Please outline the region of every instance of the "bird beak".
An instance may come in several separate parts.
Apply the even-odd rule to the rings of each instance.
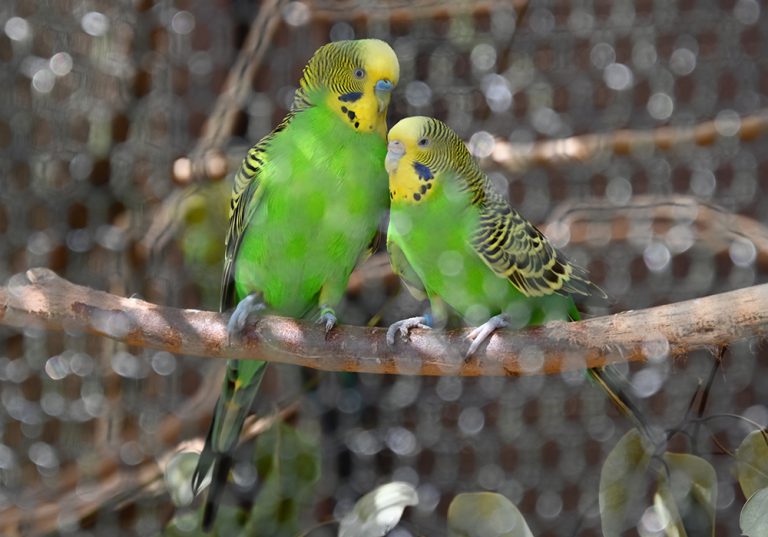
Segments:
[[[385,167],[389,175],[393,175],[397,170],[400,160],[405,154],[405,149],[402,143],[396,140],[389,141],[387,154],[385,160]]]
[[[391,97],[391,93],[394,87],[393,83],[387,79],[379,79],[374,86],[374,92],[378,102],[378,112],[380,113],[384,112],[389,104]]]

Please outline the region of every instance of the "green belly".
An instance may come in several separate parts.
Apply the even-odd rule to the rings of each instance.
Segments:
[[[391,210],[390,237],[402,250],[407,260],[421,280],[430,298],[440,297],[470,325],[479,325],[498,313],[506,313],[512,318],[512,327],[520,327],[557,319],[568,320],[575,311],[571,297],[556,295],[544,297],[526,297],[515,288],[508,279],[499,276],[484,262],[470,244],[479,219],[479,212],[469,204],[468,197],[460,195],[441,195],[439,191],[422,203],[394,203]]]
[[[235,263],[235,279],[238,298],[258,290],[271,311],[284,315],[298,317],[306,315],[316,307],[319,294],[324,285],[345,287],[348,276],[372,238],[385,209],[387,200],[387,180],[383,165],[385,143],[378,135],[356,133],[328,113],[313,109],[298,115],[269,147],[268,160],[261,173],[265,190],[261,201],[245,231]]]

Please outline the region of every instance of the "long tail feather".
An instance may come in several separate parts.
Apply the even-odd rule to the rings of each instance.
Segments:
[[[213,525],[220,500],[233,462],[232,453],[238,443],[242,427],[257,393],[266,368],[266,362],[250,362],[246,364],[230,361],[221,395],[217,401],[212,422],[207,435],[205,444],[199,458],[198,463],[192,478],[192,487],[195,494],[199,491],[206,476],[212,469],[212,478],[205,504],[202,525],[204,531],[210,531]],[[253,369],[247,377],[247,381],[243,383],[244,369]]]
[[[592,368],[587,370],[588,377],[601,387],[611,401],[619,410],[624,415],[634,422],[635,424],[647,438],[652,439],[649,427],[643,414],[631,398],[627,395],[620,382],[616,377],[618,374],[612,367],[606,367],[602,368]]]
[[[201,526],[203,530],[207,532],[211,530],[216,516],[221,498],[233,460],[229,453],[218,454],[214,462],[212,479],[208,494],[206,498]]]

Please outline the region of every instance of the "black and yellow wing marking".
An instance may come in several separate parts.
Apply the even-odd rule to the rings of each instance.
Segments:
[[[530,297],[550,295],[555,293],[605,297],[604,292],[598,287],[587,279],[586,271],[570,262],[562,253],[558,251],[538,229],[510,206],[504,198],[497,193],[489,190],[490,186],[486,180],[483,195],[477,197],[472,203],[480,208],[480,217],[478,229],[471,240],[474,249],[487,265],[498,275],[508,279],[523,294]]]
[[[291,111],[275,129],[249,149],[235,177],[229,213],[229,225],[225,241],[225,252],[224,267],[222,278],[220,310],[224,311],[237,304],[234,276],[234,264],[245,230],[259,206],[264,193],[264,186],[261,175],[265,163],[268,157],[267,153],[270,143],[276,135],[286,128],[298,111]]]
[[[268,138],[265,138],[249,150],[242,164],[235,177],[232,197],[230,203],[230,214],[229,225],[225,241],[225,254],[222,278],[220,310],[224,311],[237,304],[234,276],[234,270],[235,260],[246,228],[259,204],[263,194],[263,185],[259,178],[266,156],[266,149]]]

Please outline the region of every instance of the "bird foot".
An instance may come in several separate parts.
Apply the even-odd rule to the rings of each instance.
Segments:
[[[392,324],[388,327],[386,338],[387,344],[391,346],[395,345],[396,334],[397,336],[398,331],[404,340],[408,340],[410,330],[414,328],[430,329],[432,328],[430,319],[426,316],[417,316],[419,317],[414,317],[403,319]]]
[[[509,320],[506,314],[501,314],[490,318],[490,319],[483,324],[475,328],[467,335],[467,339],[471,341],[470,347],[465,355],[465,359],[470,358],[476,351],[479,347],[492,333],[498,329],[506,327],[509,325]]]
[[[239,340],[242,331],[250,315],[264,310],[266,306],[261,300],[261,295],[258,293],[251,293],[241,300],[235,308],[227,324],[227,333],[228,343]]]
[[[326,305],[322,305],[320,309],[320,314],[318,319],[316,320],[316,324],[325,324],[325,332],[326,338],[331,329],[337,324],[337,318],[334,309]]]

